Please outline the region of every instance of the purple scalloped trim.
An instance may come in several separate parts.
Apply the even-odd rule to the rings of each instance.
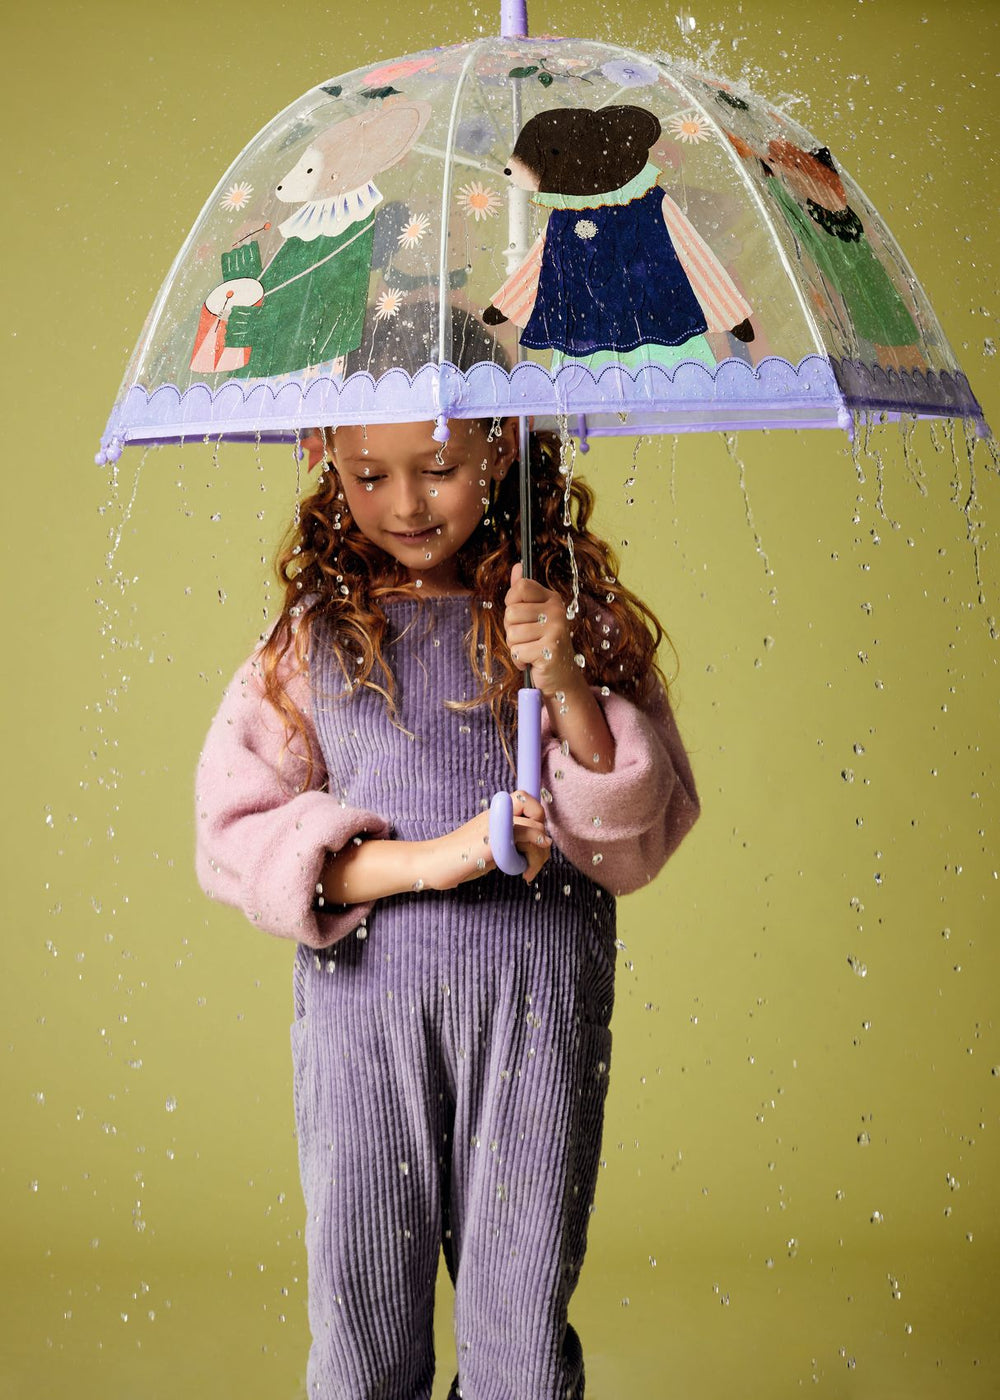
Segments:
[[[885,369],[849,359],[832,359],[831,363],[847,407],[854,411],[943,416],[985,421],[982,410],[965,375],[959,369],[935,371]]]
[[[688,360],[669,370],[654,364],[633,373],[611,365],[595,374],[580,363],[563,365],[554,377],[540,364],[525,360],[509,371],[484,361],[465,373],[449,363],[425,366],[413,377],[396,368],[376,381],[369,373],[356,373],[343,383],[327,378],[286,382],[229,380],[217,389],[200,382],[183,391],[167,383],[150,394],[140,385],[133,386],[108,423],[98,460],[115,460],[125,443],[176,441],[182,437],[290,438],[298,431],[321,423],[425,421],[436,418],[520,415],[546,418],[588,416],[588,434],[667,431],[678,432],[744,427],[850,427],[849,409],[931,413],[983,418],[963,374],[890,374],[854,363],[809,354],[797,366],[775,355],[753,367],[739,359],[726,359],[713,368]]]

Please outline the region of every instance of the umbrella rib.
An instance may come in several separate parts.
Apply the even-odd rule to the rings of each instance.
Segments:
[[[500,164],[476,159],[457,153],[453,153],[452,163],[467,166],[479,172],[488,173],[498,176],[501,172]],[[418,143],[413,148],[415,152],[444,162],[448,160],[447,152],[423,143]]]
[[[445,357],[444,348],[447,340],[450,353],[450,337],[449,304],[447,299],[448,279],[447,259],[449,238],[452,173],[456,160],[454,145],[461,96],[470,69],[483,45],[483,40],[473,42],[455,84],[444,153],[444,169],[442,175],[442,200],[440,226],[438,303],[439,326],[438,331],[438,350],[439,368]],[[440,403],[440,372],[436,389],[439,398],[439,409],[447,406]]]

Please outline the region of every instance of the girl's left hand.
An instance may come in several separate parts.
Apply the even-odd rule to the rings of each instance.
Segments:
[[[565,600],[557,593],[546,588],[539,581],[523,579],[521,563],[515,563],[512,569],[511,584],[505,598],[504,624],[507,644],[514,664],[521,670],[531,666],[532,684],[547,698],[572,689],[583,679],[583,673],[576,665]]]

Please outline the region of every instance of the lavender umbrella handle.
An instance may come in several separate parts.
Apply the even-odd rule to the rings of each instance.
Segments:
[[[541,786],[541,691],[526,686],[520,690],[518,698],[517,777],[517,788],[539,799]],[[499,869],[510,875],[522,874],[528,865],[526,859],[516,848],[513,837],[513,809],[511,795],[501,791],[495,795],[490,805],[489,832],[491,853]]]

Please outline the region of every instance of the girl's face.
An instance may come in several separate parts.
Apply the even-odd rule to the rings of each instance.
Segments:
[[[411,582],[420,581],[425,593],[450,593],[460,588],[455,555],[472,535],[483,516],[491,482],[501,480],[516,452],[516,419],[507,419],[491,442],[480,424],[473,420],[450,420],[451,439],[443,447],[433,440],[434,422],[338,427],[332,437],[331,452],[350,514],[363,535],[406,568]]]

